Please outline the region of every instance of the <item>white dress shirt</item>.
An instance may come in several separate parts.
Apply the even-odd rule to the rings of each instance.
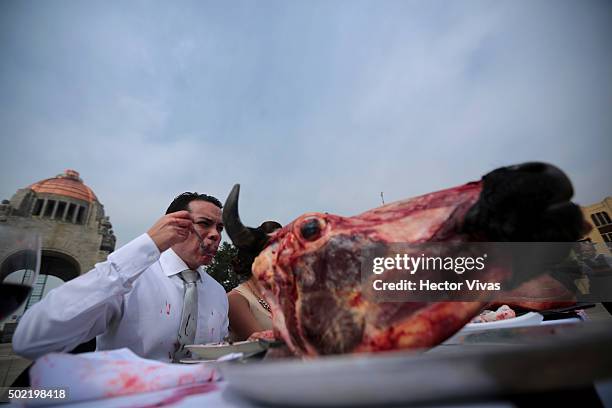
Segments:
[[[13,336],[13,348],[16,353],[30,359],[37,358],[49,352],[65,352],[97,336],[97,350],[105,350],[126,347],[142,357],[170,362],[178,343],[177,339],[183,303],[184,285],[178,273],[188,268],[171,248],[161,254],[152,240],[146,233],[109,255],[107,261],[96,264],[95,268],[51,291],[23,315]],[[224,288],[202,269],[198,268],[200,279],[198,283],[198,320],[195,343],[220,342],[228,333],[228,302]]]

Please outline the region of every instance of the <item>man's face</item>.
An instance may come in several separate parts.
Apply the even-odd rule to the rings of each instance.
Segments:
[[[175,245],[172,248],[190,268],[194,269],[202,265],[207,265],[211,263],[213,258],[217,251],[221,238],[221,233],[223,229],[222,216],[221,209],[209,202],[200,200],[195,200],[189,203],[188,209],[194,223],[194,229],[185,241]]]

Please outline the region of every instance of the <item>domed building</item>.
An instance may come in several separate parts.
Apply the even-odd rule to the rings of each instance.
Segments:
[[[9,343],[15,330],[19,317],[31,306],[39,300],[51,289],[92,269],[97,262],[104,261],[115,248],[116,239],[108,216],[105,215],[104,208],[91,188],[85,184],[76,171],[67,169],[63,174],[42,180],[17,191],[10,200],[3,200],[0,206],[0,225],[7,225],[26,230],[38,231],[42,238],[42,246],[40,274],[27,301],[11,316],[0,323],[0,343]],[[0,363],[0,375],[5,380],[2,386],[8,386],[20,370],[26,367],[30,362],[11,354]],[[83,346],[81,351],[92,351],[95,347],[95,340]]]
[[[67,169],[65,173],[39,181],[16,192],[10,200],[4,200],[0,206],[0,224],[41,232],[42,239],[42,255],[40,273],[46,275],[53,275],[64,281],[68,281],[93,268],[96,263],[104,260],[114,250],[116,241],[109,218],[104,212],[104,208],[91,188],[84,184],[77,171]]]

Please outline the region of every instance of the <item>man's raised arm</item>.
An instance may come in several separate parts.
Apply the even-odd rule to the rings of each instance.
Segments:
[[[33,359],[50,352],[68,352],[81,343],[88,341],[105,332],[113,320],[122,318],[123,296],[130,291],[135,280],[148,268],[159,259],[160,254],[174,244],[185,240],[193,226],[189,213],[185,210],[166,215],[157,221],[148,231],[111,254],[105,262],[98,263],[93,269],[53,290],[23,315],[13,336],[13,348],[16,354]]]

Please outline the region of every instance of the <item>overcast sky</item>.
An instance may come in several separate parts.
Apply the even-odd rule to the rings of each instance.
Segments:
[[[388,202],[464,183],[500,166],[534,160],[553,162],[569,174],[575,185],[577,203],[590,204],[612,194],[612,1],[222,1],[15,1],[0,1],[0,199],[9,199],[18,189],[71,168],[77,170],[100,199],[112,221],[120,246],[148,229],[178,192],[203,191],[224,200],[234,182],[242,183],[241,211],[244,222],[255,225],[268,218],[287,223],[305,211],[325,211],[350,216],[381,204],[380,191]]]

